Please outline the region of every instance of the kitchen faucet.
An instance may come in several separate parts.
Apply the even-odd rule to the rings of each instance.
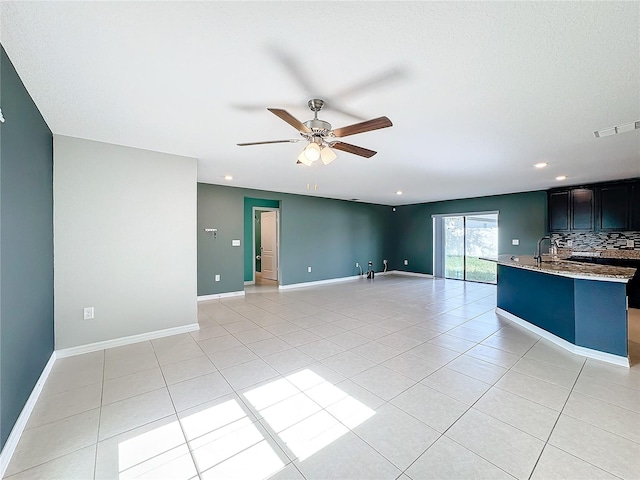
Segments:
[[[551,237],[549,236],[543,236],[537,243],[537,249],[533,259],[535,259],[537,264],[540,264],[542,261],[541,245],[544,240],[549,240],[551,243]]]

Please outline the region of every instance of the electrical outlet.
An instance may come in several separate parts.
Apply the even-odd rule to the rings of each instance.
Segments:
[[[220,276],[221,275],[217,274],[215,276],[215,282],[219,282],[220,280]]]
[[[404,261],[404,265],[407,266],[408,265],[408,261],[406,258]]]
[[[573,240],[569,239],[566,242],[566,246],[569,248],[573,247]]]
[[[635,241],[632,239],[627,239],[626,242],[626,247],[631,248],[635,248]]]
[[[312,271],[312,267],[310,266],[308,266],[308,273],[311,273]]]
[[[357,268],[360,266],[358,262],[356,262],[355,265],[356,269]]]
[[[94,309],[94,307],[84,307],[84,312],[83,310],[84,316],[84,320],[87,320],[94,319],[95,314]]]

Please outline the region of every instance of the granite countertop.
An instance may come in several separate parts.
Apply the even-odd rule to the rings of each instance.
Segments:
[[[500,255],[497,257],[484,257],[483,259],[497,262],[498,264],[507,266],[520,268],[550,274],[580,279],[609,281],[626,283],[634,276],[636,269],[632,268],[580,263],[566,260],[560,256],[554,258],[548,255],[543,255],[543,263],[537,264],[536,260],[531,255]]]

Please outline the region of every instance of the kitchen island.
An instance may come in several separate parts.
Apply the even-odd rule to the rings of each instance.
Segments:
[[[635,268],[618,267],[577,263],[548,257],[540,264],[531,256],[518,256],[502,255],[492,260],[498,263],[497,300],[497,313],[527,328],[572,352],[610,362],[628,366],[627,337],[627,307],[626,284],[634,275]]]

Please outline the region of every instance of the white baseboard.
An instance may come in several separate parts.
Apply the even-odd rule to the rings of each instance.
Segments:
[[[254,285],[255,283],[255,281],[253,280],[251,281],[245,281],[244,284],[245,286],[250,285]]]
[[[0,454],[0,478],[2,478],[14,453],[20,438],[24,430],[41,392],[44,385],[55,362],[58,354],[54,351],[44,368],[31,393],[12,429],[6,442]]]
[[[499,315],[546,339],[572,353],[602,361],[626,367],[630,366],[628,357],[624,357],[588,348],[575,345],[511,313],[498,307],[494,311]]]
[[[357,280],[361,278],[366,278],[366,274],[364,275],[358,275],[346,277],[342,277],[331,279],[316,281],[298,283],[294,284],[284,285],[280,285],[279,288],[281,290],[286,290],[290,289],[310,287],[350,281]]]
[[[394,270],[386,272],[389,274],[394,274],[406,276],[410,276],[426,278],[433,279],[434,277],[433,275],[429,274],[420,273],[404,271]]]
[[[57,358],[62,358],[106,349],[164,337],[199,330],[199,323],[192,324],[160,330],[124,337],[64,349],[56,350],[56,354]]]
[[[203,301],[214,300],[224,298],[240,296],[244,296],[246,292],[242,291],[236,291],[234,292],[229,292],[217,294],[212,294],[208,295],[198,296],[197,299],[198,302]]]

